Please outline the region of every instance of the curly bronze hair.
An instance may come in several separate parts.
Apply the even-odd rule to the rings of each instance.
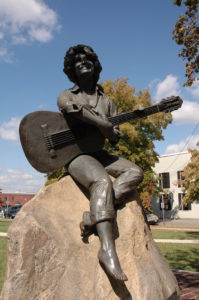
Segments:
[[[94,66],[94,83],[96,84],[99,78],[99,75],[102,69],[102,67],[98,59],[98,57],[91,47],[87,45],[80,44],[69,48],[64,58],[64,65],[63,72],[68,76],[69,80],[73,82],[73,83],[77,83],[77,81],[74,68],[75,58],[77,54],[85,54],[89,60],[93,62]]]

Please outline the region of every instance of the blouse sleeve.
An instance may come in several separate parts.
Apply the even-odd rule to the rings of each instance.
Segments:
[[[73,113],[81,111],[82,107],[82,104],[75,102],[72,98],[69,91],[67,90],[63,92],[58,96],[57,104],[59,108],[60,111],[64,113]]]
[[[116,116],[118,114],[117,109],[114,103],[110,98],[109,101],[109,114],[112,118],[112,116]]]

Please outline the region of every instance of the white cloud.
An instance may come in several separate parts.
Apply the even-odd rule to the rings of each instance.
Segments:
[[[5,46],[1,46],[0,49],[0,61],[2,61],[8,63],[12,63],[12,53],[8,51],[7,47]]]
[[[18,131],[20,120],[19,118],[12,118],[7,122],[5,122],[0,125],[0,137],[3,139],[12,141],[16,142],[18,140],[19,136]]]
[[[20,193],[36,193],[40,187],[44,185],[45,180],[44,175],[38,173],[32,174],[31,174],[26,171],[14,169],[0,169],[0,187],[2,188],[3,192]]]
[[[32,28],[29,32],[30,37],[34,40],[34,39],[39,41],[42,42],[49,42],[47,41],[51,40],[52,36],[52,32],[50,31],[45,28]]]
[[[199,103],[191,101],[184,100],[182,106],[179,110],[175,111],[172,113],[174,121],[178,122],[182,124],[194,123],[199,122]]]
[[[158,78],[154,78],[148,85],[148,88],[151,89],[155,87],[160,81]]]
[[[191,93],[193,97],[198,98],[199,98],[199,81],[195,81],[193,85],[189,88],[187,88],[187,91]]]
[[[23,35],[16,35],[12,37],[12,43],[16,45],[19,44],[23,45],[21,44],[27,44],[28,41],[27,40]]]
[[[48,6],[43,0],[0,0],[0,38],[3,42],[4,48],[7,51],[3,54],[7,57],[8,49],[12,44],[23,44],[34,41],[37,41],[45,43],[51,40],[55,31],[60,29],[60,25],[58,23],[58,17],[55,11]],[[0,55],[0,59],[2,60],[2,55]]]
[[[184,140],[180,141],[178,144],[174,144],[167,146],[165,153],[166,154],[178,153],[184,151],[188,150],[188,148],[194,148],[198,147],[196,145],[199,140],[199,135],[194,135],[196,136],[189,137]]]
[[[180,84],[179,84],[177,76],[175,76],[171,74],[168,74],[165,79],[157,84],[156,90],[155,93],[155,100],[158,101],[162,99],[163,98],[174,95],[180,95]]]

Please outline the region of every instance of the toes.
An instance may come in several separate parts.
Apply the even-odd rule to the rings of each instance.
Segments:
[[[117,280],[122,281],[126,281],[128,280],[127,276],[123,273],[119,265],[120,264],[116,262],[116,265],[118,265],[114,267],[110,265],[107,261],[107,257],[104,257],[103,253],[104,252],[100,251],[98,253],[98,258],[100,262],[105,268],[108,273]]]
[[[123,273],[121,273],[113,272],[113,274],[115,278],[116,279],[122,281],[127,281],[128,280],[127,276]]]
[[[127,276],[123,273],[122,277],[122,281],[128,281],[128,280]]]

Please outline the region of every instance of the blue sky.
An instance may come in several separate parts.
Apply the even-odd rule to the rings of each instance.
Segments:
[[[141,89],[149,88],[154,101],[173,94],[182,96],[184,103],[182,109],[173,113],[174,121],[164,133],[165,140],[156,144],[156,149],[159,154],[171,153],[183,151],[190,147],[194,147],[199,137],[199,130],[197,126],[199,119],[199,85],[196,84],[190,88],[183,88],[185,68],[184,64],[178,57],[178,48],[172,39],[172,31],[176,20],[183,9],[175,7],[172,0],[151,0],[99,1],[87,0],[83,1],[51,0],[0,0],[0,97],[1,101],[0,118],[0,186],[4,192],[36,192],[44,182],[44,175],[37,172],[30,166],[25,157],[20,144],[18,134],[18,126],[21,119],[24,115],[30,112],[43,109],[57,111],[57,95],[65,89],[72,86],[62,71],[65,52],[72,45],[82,43],[91,45],[98,55],[103,67],[100,80],[104,81],[108,79],[114,80],[123,77],[127,77],[131,85],[135,87],[137,92]]]

